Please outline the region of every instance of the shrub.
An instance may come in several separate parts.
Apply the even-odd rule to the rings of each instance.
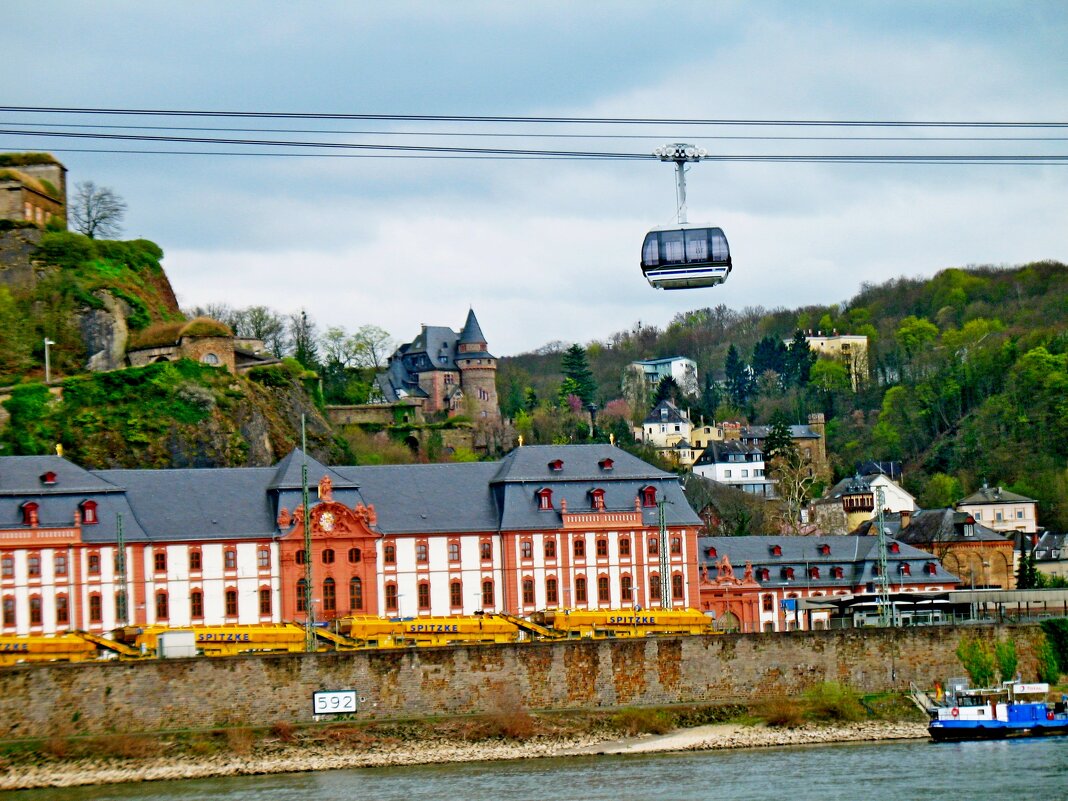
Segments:
[[[767,700],[758,706],[755,713],[758,717],[762,718],[767,725],[773,727],[794,728],[804,724],[804,711],[800,703],[793,699],[782,697],[775,697]]]
[[[674,729],[674,721],[670,715],[663,710],[655,709],[628,708],[622,710],[611,717],[610,724],[630,736],[641,734],[664,734]]]
[[[247,728],[233,728],[226,730],[226,740],[228,749],[231,753],[239,755],[246,755],[251,752],[254,742],[254,736],[252,731]]]
[[[279,721],[274,724],[270,730],[272,736],[282,742],[292,742],[295,738],[295,727],[290,723],[286,721]]]
[[[995,658],[989,645],[975,635],[963,637],[956,650],[956,654],[962,665],[969,676],[973,687],[988,687],[993,683],[995,671]]]
[[[1050,646],[1058,668],[1061,673],[1068,673],[1068,618],[1058,618],[1042,621],[1040,625],[1046,637],[1046,641]]]
[[[1014,678],[1017,672],[1018,664],[1018,658],[1014,641],[1010,639],[1001,641],[996,644],[994,654],[997,662],[999,675],[1002,681],[1010,680]]]
[[[864,718],[866,714],[858,696],[852,689],[834,682],[825,682],[806,691],[804,697],[808,717],[821,721],[856,721]]]
[[[1058,663],[1057,656],[1053,647],[1048,639],[1042,642],[1037,651],[1037,671],[1039,680],[1051,684],[1056,684],[1059,680],[1061,672]]]

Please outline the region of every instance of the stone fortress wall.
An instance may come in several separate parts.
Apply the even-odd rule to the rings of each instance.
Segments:
[[[152,731],[239,725],[270,726],[278,722],[312,722],[311,693],[318,690],[351,689],[359,693],[358,719],[497,712],[519,706],[535,710],[587,709],[600,707],[747,702],[780,695],[794,695],[822,682],[835,681],[865,692],[908,689],[910,681],[926,689],[951,677],[965,675],[954,651],[963,636],[1015,641],[1023,678],[1035,679],[1036,649],[1045,636],[1036,625],[974,628],[858,629],[759,635],[732,635],[626,640],[599,640],[412,649],[71,664],[56,663],[0,669],[0,738]]]

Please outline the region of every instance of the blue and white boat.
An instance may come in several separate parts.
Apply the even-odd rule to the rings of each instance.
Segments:
[[[951,685],[943,698],[937,698],[928,711],[932,717],[927,730],[935,741],[992,739],[1062,734],[1068,734],[1068,710],[1064,696],[1057,702],[1048,702],[1049,685],[1045,683],[1004,682],[999,688],[979,689]]]

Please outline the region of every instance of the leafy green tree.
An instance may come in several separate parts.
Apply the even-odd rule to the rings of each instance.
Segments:
[[[981,688],[991,686],[995,676],[995,659],[993,651],[988,644],[977,636],[963,636],[956,650],[956,654],[962,665],[969,676],[972,686]]]
[[[838,408],[845,405],[851,392],[852,386],[849,371],[841,362],[829,359],[820,359],[811,366],[809,385],[817,394],[825,415],[828,419],[834,417]]]
[[[1001,681],[1009,681],[1015,678],[1017,672],[1018,662],[1018,658],[1015,643],[1012,639],[998,640],[995,646],[995,656]]]
[[[963,490],[960,481],[956,478],[943,473],[934,473],[926,483],[918,499],[920,506],[925,509],[932,509],[952,507],[963,497]]]
[[[919,371],[918,365],[923,361],[922,357],[927,353],[937,339],[939,332],[937,326],[927,320],[910,315],[901,322],[895,333],[895,339],[903,355],[904,364],[908,367],[910,375],[916,376]]]
[[[580,344],[572,344],[564,353],[561,360],[561,368],[566,381],[570,380],[575,390],[571,393],[578,396],[585,405],[595,401],[597,388],[596,382],[588,364],[586,350]]]

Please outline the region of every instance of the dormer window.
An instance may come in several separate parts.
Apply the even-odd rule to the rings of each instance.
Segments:
[[[819,551],[820,555],[830,555],[831,551],[830,545],[825,543],[819,546]]]
[[[788,581],[794,580],[795,576],[795,571],[793,567],[783,567],[781,570],[781,577]]]
[[[39,477],[42,484],[47,485],[55,485],[57,482],[57,478],[55,473],[51,471],[47,471]]]
[[[881,570],[879,565],[873,565],[872,570],[872,575],[877,577],[881,575]]]
[[[929,562],[925,564],[924,569],[925,573],[929,575],[935,575],[937,571],[937,565],[933,562]]]
[[[809,579],[820,579],[820,570],[818,566],[810,566],[809,571]]]
[[[765,581],[770,581],[770,568],[761,568],[758,572],[758,576],[760,580]]]
[[[645,486],[640,491],[641,502],[643,507],[657,507],[656,488],[652,486]]]
[[[604,501],[605,489],[597,488],[589,491],[591,504],[591,508],[601,511],[605,510],[605,499]]]
[[[558,472],[562,471],[563,465],[563,460],[558,459],[548,463],[548,469],[553,472]]]
[[[718,556],[717,551],[715,547],[708,547],[705,551],[706,557],[713,558],[717,558]]]
[[[777,557],[782,555],[782,550],[780,545],[776,544],[771,546],[770,551],[771,555]]]
[[[891,542],[889,545],[889,552],[895,554],[900,553],[900,546],[898,542]]]
[[[99,520],[97,509],[97,502],[90,500],[81,502],[80,507],[82,518],[82,524],[89,525],[97,524]]]
[[[911,576],[911,568],[908,563],[902,562],[899,566],[899,571],[901,575],[907,576]]]
[[[831,573],[832,578],[837,579],[844,579],[844,569],[840,566],[836,566],[832,568]]]
[[[23,518],[23,525],[34,526],[38,525],[39,515],[39,505],[35,502],[26,502],[21,507]]]
[[[613,470],[614,466],[614,462],[611,458],[606,458],[599,461],[599,466],[602,471],[609,471]]]
[[[539,510],[550,510],[553,508],[552,501],[552,489],[544,488],[537,491],[535,494],[537,501]]]

